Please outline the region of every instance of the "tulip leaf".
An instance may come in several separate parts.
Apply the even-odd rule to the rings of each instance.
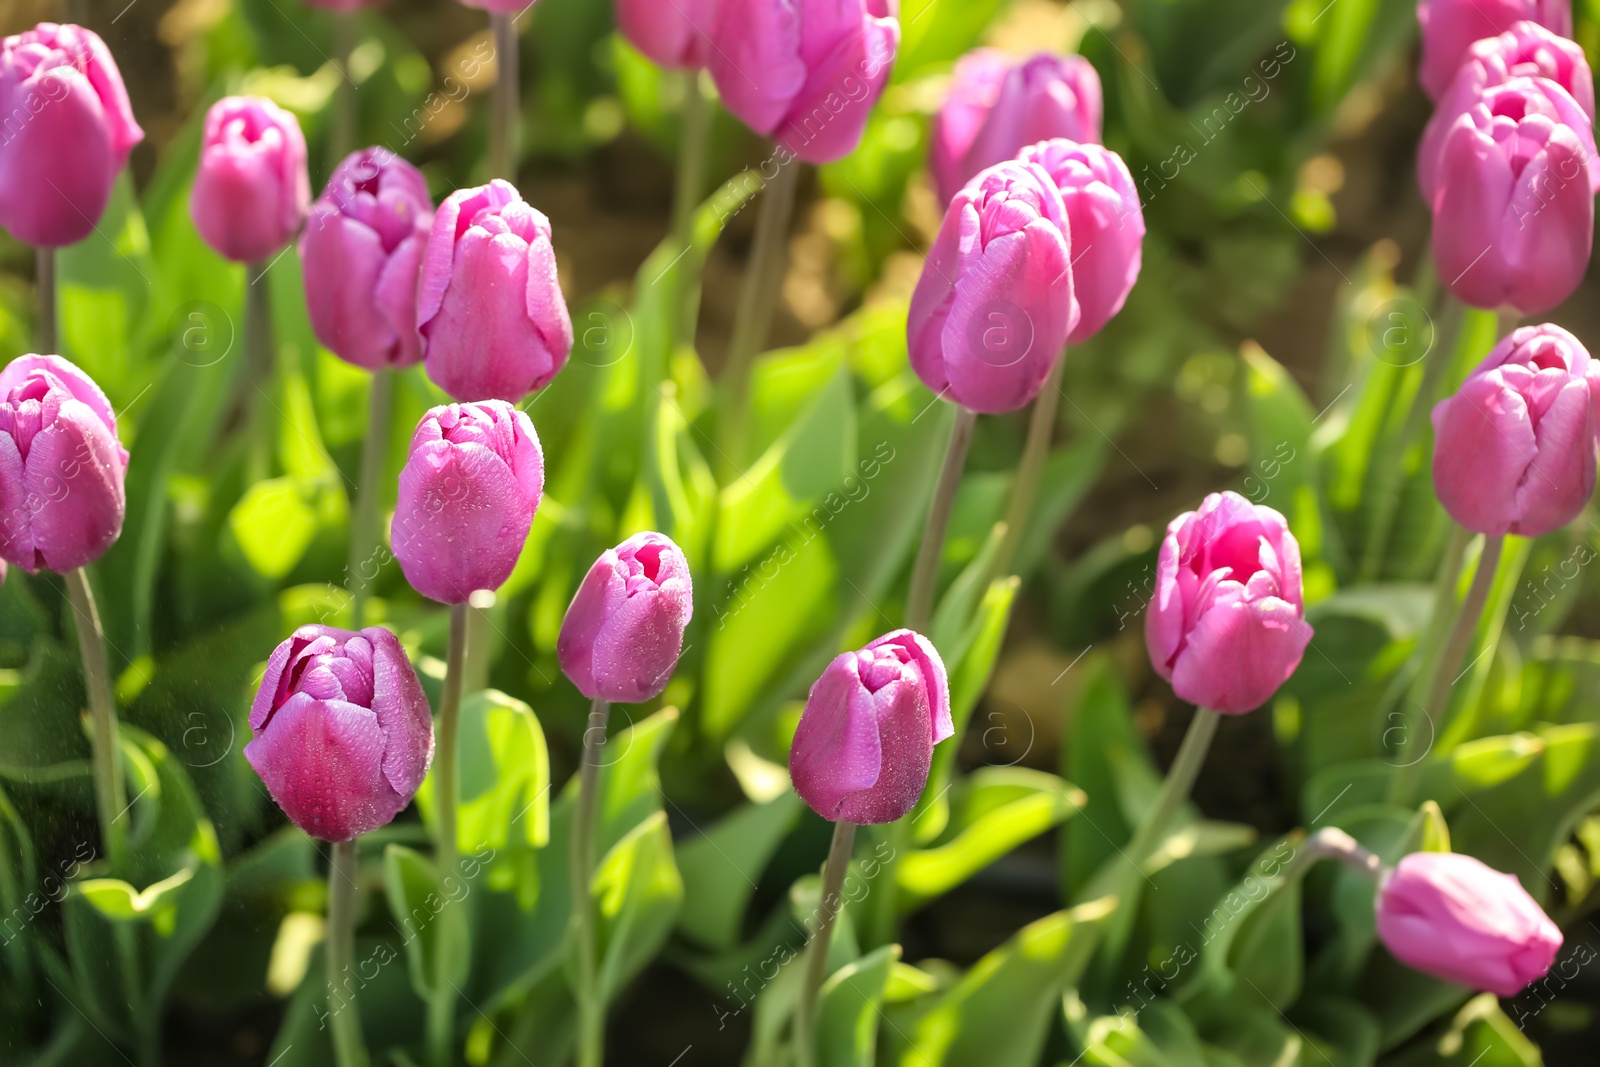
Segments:
[[[1079,668],[1087,679],[1075,709],[1068,714],[1067,741],[1062,747],[1062,774],[1083,789],[1088,796],[1082,819],[1069,821],[1062,830],[1063,884],[1069,899],[1078,899],[1094,874],[1114,855],[1117,847],[1132,836],[1132,826],[1118,801],[1118,777],[1133,775],[1155,781],[1156,775],[1133,722],[1128,697],[1109,660],[1100,652],[1090,652]]]
[[[451,958],[445,962],[445,978],[459,987],[467,982],[469,968],[467,914],[463,902],[471,888],[454,878],[442,882],[435,863],[413,850],[397,844],[389,844],[383,854],[384,884],[389,907],[397,922],[406,952],[412,986],[420,998],[429,1000],[439,987],[440,951],[451,951]]]
[[[816,1051],[818,1067],[874,1067],[882,1006],[893,966],[899,961],[901,950],[899,945],[885,945],[834,972],[823,984],[819,992],[816,1025]]]
[[[1070,990],[1065,999],[1067,1026],[1085,1064],[1103,1067],[1198,1067],[1207,1063],[1203,1044],[1192,1022],[1172,1001],[1160,998],[1141,1003],[1139,1010],[1108,1016],[1090,1016],[1081,1001]]]
[[[157,915],[159,909],[172,908],[178,892],[194,877],[194,869],[185,868],[141,891],[123,881],[113,878],[86,879],[77,885],[76,890],[102,914],[114,921],[146,921]]]
[[[1504,1012],[1492,993],[1483,993],[1469,1000],[1440,1033],[1384,1060],[1398,1067],[1522,1067],[1543,1067],[1545,1062],[1538,1048]]]
[[[742,806],[697,836],[689,838],[677,847],[677,863],[686,887],[684,905],[678,921],[680,931],[713,949],[731,950],[739,936],[756,883],[779,846],[793,828],[803,806],[798,796],[787,790],[768,803]]]
[[[15,918],[20,915],[29,915],[44,908],[44,898],[33,887],[37,885],[36,858],[29,832],[5,790],[0,787],[0,916],[0,931],[4,932],[3,956],[10,979],[9,988],[23,994],[32,988],[33,979],[27,926],[17,929]]]
[[[314,539],[318,525],[318,513],[313,500],[307,498],[304,484],[288,476],[257,482],[249,487],[229,516],[229,527],[246,562],[261,576],[275,580],[285,578],[302,559]]]
[[[672,839],[664,812],[657,812],[634,827],[598,864],[592,884],[599,921],[600,984],[604,1000],[613,1001],[627,983],[655,957],[670,934],[684,897],[684,884],[674,861]]]

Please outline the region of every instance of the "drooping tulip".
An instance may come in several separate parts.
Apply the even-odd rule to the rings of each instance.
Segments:
[[[0,224],[17,239],[35,246],[57,247],[76,243],[89,235],[102,217],[115,181],[133,146],[143,139],[143,132],[135,120],[120,72],[108,48],[95,32],[72,24],[39,23],[35,28],[0,42],[0,116],[4,116],[0,140]]]
[[[400,475],[397,505],[391,533],[393,552],[410,584],[423,595],[447,605],[465,603],[475,591],[496,589],[510,576],[523,549],[544,488],[544,455],[528,415],[502,400],[436,407],[425,414],[413,435],[408,460]]]
[[[878,638],[859,651],[843,653],[834,659],[811,689],[790,749],[790,774],[797,793],[824,819],[865,824],[891,823],[910,811],[926,788],[934,746],[954,734],[946,669],[931,640],[904,628]]]
[[[662,533],[641,532],[602,554],[590,569],[574,597],[562,624],[556,650],[563,671],[584,696],[622,703],[638,703],[652,699],[664,689],[680,657],[684,632],[693,614],[692,584],[687,561],[678,546]]]
[[[494,398],[515,402],[547,384],[565,364],[573,344],[573,328],[559,282],[549,220],[525,201],[509,182],[497,179],[484,186],[460,190],[447,197],[437,211],[420,278],[417,312],[429,377],[452,397],[464,402]]]
[[[1034,399],[1081,317],[1074,291],[1069,218],[1053,177],[1036,164],[1012,161],[990,168],[959,192],[949,208],[909,306],[908,341],[912,367],[928,388],[977,412],[996,413],[1019,409]]]
[[[308,212],[311,199],[304,138],[296,117],[270,100],[259,97],[226,97],[213,104],[206,116],[198,169],[190,199],[190,215],[203,240],[219,254],[231,260],[249,263],[262,261],[283,247],[299,229]]]
[[[416,329],[416,299],[418,278],[433,219],[433,207],[423,175],[409,163],[383,148],[366,148],[351,154],[337,167],[324,193],[315,203],[299,243],[308,313],[317,339],[342,360],[371,370],[408,367],[422,359],[421,341]]]
[[[31,573],[46,568],[62,573],[97,560],[120,536],[125,510],[124,479],[129,456],[118,440],[113,409],[98,385],[72,363],[56,355],[24,355],[0,370],[0,557]]]
[[[389,630],[373,626],[358,633],[321,625],[303,626],[273,651],[249,715],[253,738],[242,751],[288,819],[309,835],[328,842],[348,841],[387,824],[411,802],[431,763],[434,746],[432,717],[422,686],[398,639]]]
[[[1170,523],[1159,553],[1154,593],[1146,618],[1146,640],[1152,665],[1182,700],[1222,714],[1243,714],[1263,705],[1296,670],[1314,632],[1305,620],[1300,549],[1282,514],[1229,491],[1208,496],[1198,511],[1183,514]]]
[[[1521,21],[1534,21],[1563,37],[1572,38],[1573,28],[1570,0],[1421,0],[1416,11],[1422,34],[1421,84],[1430,97],[1436,100],[1446,91],[1472,45],[1477,41],[1499,35]]]
[[[711,41],[724,0],[616,0],[616,20],[620,31],[634,47],[664,68],[692,70],[703,68],[708,64],[711,51]]]
[[[818,164],[840,160],[858,146],[871,109],[889,79],[900,41],[897,0],[734,0],[723,4],[708,56],[710,70],[726,108],[753,130],[770,137],[801,160]]]

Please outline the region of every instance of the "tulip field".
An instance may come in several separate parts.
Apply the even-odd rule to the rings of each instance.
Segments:
[[[0,1067],[1592,1067],[1600,1062],[1600,582],[1588,568],[1600,555],[1600,274],[1594,273],[1600,1],[1554,0],[16,0],[0,14]]]

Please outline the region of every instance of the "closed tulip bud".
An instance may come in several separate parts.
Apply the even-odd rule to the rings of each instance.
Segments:
[[[1509,533],[1533,538],[1560,528],[1578,516],[1594,491],[1600,454],[1600,366],[1573,335],[1552,323],[1515,330],[1473,371],[1455,394],[1435,405],[1432,416],[1436,436],[1432,471],[1437,496],[1448,513],[1466,529],[1493,537]]]
[[[661,694],[675,668],[681,652],[684,632],[692,616],[693,599],[691,579],[686,559],[678,546],[662,533],[641,532],[602,554],[586,575],[565,615],[556,648],[563,672],[585,696],[620,703],[641,703]]]
[[[1159,556],[1154,594],[1146,618],[1146,639],[1152,665],[1182,700],[1222,714],[1243,714],[1263,705],[1296,670],[1314,632],[1304,618],[1300,548],[1281,514],[1230,491],[1208,496],[1198,511],[1182,514],[1169,525]]]
[[[1385,876],[1376,903],[1376,925],[1379,936],[1393,956],[1410,967],[1455,983],[1510,998],[1549,971],[1563,940],[1559,929],[1513,876],[1496,871],[1469,855],[1427,852],[1407,855]]]
[[[1536,22],[1560,36],[1572,38],[1573,30],[1570,0],[1423,0],[1418,4],[1417,15],[1422,32],[1422,55],[1420,82],[1430,98],[1437,100],[1444,94],[1475,42],[1499,35],[1521,21]]]
[[[893,823],[911,810],[926,788],[934,746],[953,735],[947,671],[931,640],[904,628],[880,637],[859,651],[843,653],[834,659],[811,689],[790,749],[790,775],[797,793],[814,810],[827,820],[869,824]]]
[[[407,462],[400,475],[397,505],[391,533],[393,552],[411,586],[430,599],[449,604],[465,603],[475,591],[497,589],[510,576],[524,547],[544,486],[544,456],[529,416],[502,400],[436,407],[425,414],[413,435]]]
[[[336,169],[326,190],[314,205],[299,244],[309,317],[318,340],[342,360],[372,370],[407,367],[422,360],[421,340],[416,330],[417,282],[432,223],[433,207],[424,178],[415,167],[382,148],[367,148],[351,154]]]
[[[1586,272],[1592,250],[1594,211],[1590,164],[1596,153],[1587,118],[1572,98],[1552,82],[1543,79],[1515,78],[1488,89],[1476,104],[1456,118],[1441,140],[1432,205],[1434,222],[1432,244],[1439,274],[1459,300],[1476,308],[1495,309],[1510,304],[1527,316],[1554,308],[1575,290]]]
[[[549,219],[524,201],[511,183],[497,179],[485,186],[460,190],[446,198],[436,213],[419,283],[418,328],[423,338],[428,376],[445,392],[464,402],[494,398],[515,402],[547,384],[566,362],[573,344],[573,328],[559,282]]]
[[[711,38],[724,0],[616,0],[616,20],[620,31],[635,48],[664,68],[693,70],[705,67],[709,61]]]
[[[5,119],[0,145],[0,224],[19,240],[40,247],[61,247],[87,238],[101,219],[115,181],[133,147],[144,135],[134,118],[122,78],[109,50],[97,34],[80,26],[41,23],[30,31],[7,37],[0,45],[0,113]]]
[[[708,56],[710,70],[726,108],[753,130],[772,139],[803,161],[820,164],[844,158],[859,144],[869,113],[888,80],[900,42],[898,0],[733,0],[723,4]]]
[[[61,574],[97,560],[120,536],[125,510],[124,479],[129,457],[118,440],[112,407],[101,389],[75,365],[56,355],[24,355],[0,370],[0,557],[31,573],[47,567]]]
[[[190,215],[199,233],[209,246],[226,258],[243,263],[265,260],[288,242],[299,229],[309,209],[310,189],[306,165],[306,144],[296,117],[268,99],[257,97],[226,97],[213,104],[206,116],[198,170],[190,198]]]
[[[949,100],[934,121],[930,149],[930,165],[941,200],[947,204],[970,179],[991,166],[1015,158],[1022,149],[1041,141],[1060,138],[1081,143],[1097,143],[1101,140],[1102,86],[1096,69],[1082,56],[1041,53],[1015,64],[1002,54],[984,49],[969,54],[957,64]]]
[[[303,626],[273,651],[250,712],[252,739],[242,751],[288,819],[310,836],[329,842],[348,841],[387,824],[411,802],[431,763],[434,747],[432,716],[422,686],[398,639],[389,630],[372,626],[357,633],[321,625]]]
[[[912,367],[928,388],[977,412],[996,413],[1019,409],[1034,399],[1080,318],[1070,254],[1070,228],[1062,196],[1051,176],[1035,163],[1009,162],[990,168],[959,192],[949,208],[911,300],[907,335]]]
[[[1070,228],[1072,247],[1074,293],[1082,316],[1067,340],[1078,345],[1097,334],[1122,308],[1140,273],[1145,229],[1140,200],[1132,176],[1119,155],[1096,144],[1081,144],[1057,138],[1022,150],[1020,161],[1035,163],[1052,176],[1062,196]]]

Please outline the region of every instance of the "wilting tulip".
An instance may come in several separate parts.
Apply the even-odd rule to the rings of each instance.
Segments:
[[[112,406],[95,382],[69,361],[54,355],[24,355],[0,370],[0,557],[32,573],[44,568],[64,573],[98,559],[120,536],[125,510],[124,479],[129,457],[118,440]]]
[[[1466,529],[1494,537],[1508,533],[1534,538],[1562,527],[1578,516],[1594,490],[1600,453],[1600,365],[1571,333],[1553,324],[1518,329],[1500,343],[1472,373],[1455,394],[1436,405],[1432,415],[1436,438],[1432,472],[1437,496],[1450,515]]]
[[[253,737],[242,752],[290,820],[309,835],[328,842],[348,841],[388,823],[409,803],[426,775],[434,750],[432,718],[423,688],[398,639],[388,630],[372,626],[357,633],[321,625],[303,626],[273,651],[249,715]]]
[[[1263,705],[1295,671],[1314,632],[1304,619],[1300,549],[1281,514],[1230,491],[1208,496],[1198,511],[1186,513],[1171,522],[1160,550],[1154,593],[1146,619],[1146,641],[1153,666],[1181,699],[1218,713],[1243,714]]]
[[[801,160],[818,164],[842,159],[857,147],[872,107],[887,83],[901,39],[896,0],[782,0],[778,2],[732,0],[723,4],[708,56],[710,70],[726,107],[755,132],[771,137]]]
[[[1589,164],[1596,150],[1588,122],[1570,96],[1553,83],[1542,79],[1516,78],[1487,89],[1479,102],[1457,117],[1441,141],[1432,206],[1434,222],[1432,244],[1439,275],[1462,303],[1491,310],[1510,304],[1528,316],[1554,308],[1574,291],[1586,272],[1592,250],[1594,205]]]
[[[1037,164],[1053,178],[1062,196],[1070,226],[1074,292],[1082,315],[1067,341],[1077,345],[1092,337],[1121,310],[1140,273],[1145,226],[1137,188],[1121,156],[1096,144],[1081,144],[1059,138],[1024,149],[1018,159]]]
[[[447,393],[464,402],[495,398],[515,402],[548,383],[566,362],[573,344],[573,328],[559,282],[549,219],[524,201],[511,183],[497,179],[484,186],[457,191],[446,198],[436,213],[419,283],[418,320],[429,377]]]
[[[417,282],[432,223],[433,208],[424,177],[415,167],[383,148],[367,148],[351,154],[336,169],[325,191],[315,204],[299,242],[308,312],[318,340],[344,361],[372,370],[410,366],[422,358],[421,341],[416,331]]]
[[[425,596],[448,605],[465,603],[475,591],[497,589],[510,575],[524,547],[544,485],[544,460],[538,437],[527,415],[504,401],[491,400],[437,407],[425,413],[412,438],[408,460],[400,475],[397,505],[391,535],[393,550],[410,585]]]
[[[198,169],[190,199],[190,215],[203,240],[223,257],[240,262],[259,262],[276,252],[292,238],[306,216],[311,198],[306,163],[306,145],[298,122],[293,115],[268,99],[257,97],[226,97],[213,104],[206,117]]]
[[[1022,149],[1037,142],[1060,138],[1082,143],[1097,143],[1101,140],[1102,90],[1097,71],[1083,56],[1042,53],[1016,64],[1003,54],[982,48],[966,56],[957,65],[949,100],[933,122],[929,162],[941,200],[947,204],[969,180],[990,166],[1015,158]]]
[[[101,219],[116,178],[143,132],[134,118],[124,84],[113,57],[100,37],[82,26],[41,23],[32,30],[5,38],[0,48],[0,223],[18,240],[37,246],[57,248],[87,238]]]
[[[1570,0],[1423,0],[1418,4],[1417,15],[1422,31],[1422,57],[1420,80],[1427,94],[1436,101],[1445,92],[1474,42],[1499,35],[1521,21],[1536,22],[1560,36],[1570,38],[1574,32]]]
[[[870,824],[892,823],[910,811],[926,788],[934,746],[954,734],[946,669],[931,640],[904,628],[880,637],[859,651],[843,653],[834,659],[811,689],[790,749],[790,772],[795,789],[811,808],[828,820]]]
[[[602,554],[585,577],[564,618],[557,644],[558,657],[563,671],[584,696],[622,703],[637,703],[653,699],[665,688],[681,653],[684,632],[693,613],[692,583],[687,562],[680,548],[663,534],[643,531]]]
[[[619,29],[633,46],[661,66],[670,69],[698,69],[707,66],[711,50],[710,40],[725,0],[616,0],[616,19]]]
[[[1377,932],[1389,951],[1404,964],[1454,983],[1512,998],[1548,972],[1563,942],[1560,931],[1513,875],[1497,872],[1472,856],[1449,853],[1414,853],[1406,856],[1384,879],[1376,904]]]
[[[996,413],[1019,409],[1034,399],[1081,317],[1074,291],[1068,220],[1062,197],[1050,175],[1035,163],[1009,162],[993,167],[967,185],[951,204],[910,303],[908,337],[911,365],[927,387],[977,412]]]

